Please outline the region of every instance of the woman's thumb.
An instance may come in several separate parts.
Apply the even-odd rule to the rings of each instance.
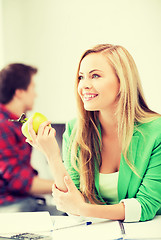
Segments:
[[[64,181],[69,192],[70,191],[72,190],[72,183],[71,179],[67,176],[65,176],[64,179]]]

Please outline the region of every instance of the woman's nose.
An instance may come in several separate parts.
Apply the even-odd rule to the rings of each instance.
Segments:
[[[90,79],[87,78],[82,81],[82,86],[84,89],[88,89],[92,88],[92,84]]]

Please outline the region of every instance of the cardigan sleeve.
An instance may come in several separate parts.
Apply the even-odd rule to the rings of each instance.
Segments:
[[[136,222],[140,221],[141,213],[141,205],[137,200],[136,198],[130,198],[128,199],[123,199],[119,202],[123,202],[125,207],[125,217],[124,222]]]
[[[78,189],[79,191],[80,189],[80,179],[78,171],[75,170],[71,163],[71,140],[72,142],[71,136],[73,128],[73,127],[75,124],[75,120],[71,120],[73,121],[68,122],[66,126],[66,129],[63,135],[63,141],[62,145],[63,153],[62,151],[63,156],[63,160],[65,167],[67,170],[71,178]]]
[[[138,191],[136,195],[136,198],[141,205],[141,216],[140,221],[144,221],[152,219],[160,208],[161,206],[161,137],[159,137],[155,142],[150,158],[150,160],[146,171]]]

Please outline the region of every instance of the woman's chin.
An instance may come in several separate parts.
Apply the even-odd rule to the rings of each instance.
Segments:
[[[97,111],[99,110],[95,107],[84,105],[84,109],[87,111]]]

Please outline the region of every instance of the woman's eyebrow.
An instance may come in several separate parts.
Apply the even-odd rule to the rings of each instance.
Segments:
[[[94,69],[90,71],[89,74],[90,74],[95,71],[99,71],[102,72],[102,71],[98,69]],[[79,74],[84,74],[81,72],[79,72]]]
[[[93,69],[95,70],[92,70],[89,72],[90,74],[95,71],[99,71],[102,72],[102,71],[98,69]]]

